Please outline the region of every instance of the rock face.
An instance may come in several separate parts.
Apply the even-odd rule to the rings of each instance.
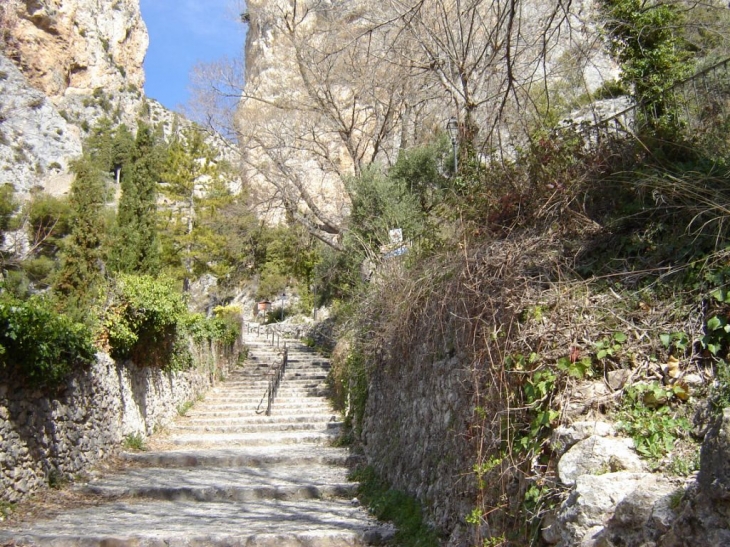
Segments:
[[[671,528],[658,544],[661,547],[685,547],[702,545],[712,547],[730,546],[730,408],[725,408],[721,416],[717,418],[706,435],[701,450],[700,470],[696,484],[691,484],[677,510],[678,516]]]
[[[623,438],[607,438],[592,434],[589,438],[577,442],[559,461],[558,472],[561,482],[566,485],[573,485],[579,477],[586,475],[620,471],[641,472],[644,467],[639,457],[633,450],[633,440]]]
[[[0,64],[0,184],[12,184],[21,196],[34,187],[58,195],[68,192],[72,179],[68,167],[70,161],[81,154],[81,144],[89,129],[102,117],[133,127],[142,112],[144,79],[143,62],[148,44],[147,30],[141,18],[138,0],[7,0],[0,8],[0,45],[3,51]]]
[[[612,546],[620,535],[622,542],[615,545],[642,545],[651,538],[646,537],[645,530],[653,515],[655,503],[659,500],[668,498],[675,489],[671,482],[649,473],[637,473],[622,471],[600,475],[581,474],[577,479],[569,497],[560,508],[554,521],[543,530],[543,539],[549,543],[565,547],[578,545],[587,547]],[[654,524],[653,529],[660,528]]]
[[[20,193],[35,188],[43,188],[52,193],[59,188],[63,189],[71,185],[68,174],[69,162],[82,153],[81,131],[61,116],[53,103],[41,91],[30,86],[26,78],[10,60],[0,54],[0,183],[11,183]]]
[[[699,485],[703,492],[712,499],[719,502],[730,502],[730,408],[725,408],[721,417],[717,419],[706,435],[701,452],[701,467],[698,479]]]
[[[8,0],[5,9],[9,28],[6,40],[11,57],[27,76],[34,87],[42,91],[57,104],[66,96],[74,94],[90,94],[95,88],[117,89],[121,86],[133,86],[140,90],[144,84],[143,63],[149,41],[146,27],[141,17],[139,0]]]
[[[574,485],[568,498],[552,516],[544,521],[543,538],[547,543],[564,547],[572,546],[591,547],[692,547],[696,546],[721,547],[730,545],[730,408],[726,408],[709,430],[702,444],[699,475],[685,483],[652,473],[623,471],[594,474],[610,453],[623,453],[625,446],[616,450],[617,438],[605,437],[601,442],[595,435],[579,441],[563,455],[559,463],[559,471],[563,482],[573,481]],[[580,432],[586,429],[584,425],[575,424],[556,436],[556,440],[567,442],[581,436]],[[586,450],[589,443],[593,444],[593,450]]]

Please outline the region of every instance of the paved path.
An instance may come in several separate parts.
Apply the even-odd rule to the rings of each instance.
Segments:
[[[84,486],[85,491],[108,501],[96,507],[70,510],[53,519],[37,522],[24,528],[0,532],[0,542],[11,540],[28,544],[60,546],[274,546],[341,547],[381,542],[384,532],[353,499],[356,485],[347,481],[348,451],[330,446],[339,429],[339,418],[322,394],[329,364],[301,344],[289,341],[289,364],[270,417],[255,411],[266,390],[271,365],[280,361],[278,350],[269,347],[261,336],[245,335],[251,353],[244,367],[231,373],[228,379],[172,425],[165,435],[152,441],[152,451],[123,454],[128,466],[123,472],[98,479]]]

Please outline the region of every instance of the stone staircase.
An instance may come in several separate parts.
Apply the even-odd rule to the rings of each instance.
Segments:
[[[324,547],[355,546],[381,543],[393,531],[378,525],[354,499],[356,485],[347,481],[347,467],[350,457],[346,449],[330,447],[341,424],[322,393],[329,364],[301,344],[289,341],[289,363],[270,416],[255,412],[267,388],[270,367],[280,361],[279,352],[254,334],[244,336],[251,353],[244,367],[231,373],[229,378],[173,424],[165,434],[153,440],[150,451],[124,454],[125,470],[88,483],[82,489],[104,501],[94,508],[72,509],[54,518],[17,529],[0,531],[0,541],[14,541],[18,544],[65,546],[293,546]]]

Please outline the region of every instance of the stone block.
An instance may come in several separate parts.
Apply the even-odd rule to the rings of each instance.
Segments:
[[[558,474],[562,483],[566,485],[573,485],[578,477],[585,475],[598,474],[610,472],[623,471],[639,472],[644,471],[644,465],[633,449],[633,443],[631,439],[615,437],[611,438],[592,435],[586,439],[578,442],[560,458],[558,465]]]
[[[569,425],[557,427],[553,432],[551,439],[551,448],[558,452],[563,452],[570,448],[577,443],[593,435],[597,435],[603,437],[616,436],[616,431],[612,424],[600,421],[577,421]]]
[[[657,492],[656,496],[664,495],[667,491],[657,488],[657,479],[653,474],[622,471],[600,475],[582,475],[577,478],[574,488],[569,497],[560,507],[552,522],[543,531],[543,539],[552,544],[556,544],[562,547],[600,547],[614,544],[607,543],[608,533],[607,527],[617,508],[626,498],[636,494],[635,502],[629,502],[623,511],[621,518],[627,523],[644,522],[649,519],[656,497],[645,500],[649,505],[647,509],[640,505],[644,491]]]

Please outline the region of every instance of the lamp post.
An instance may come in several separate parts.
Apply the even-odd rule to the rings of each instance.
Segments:
[[[286,295],[285,292],[282,292],[281,297],[281,319],[282,323],[284,319],[284,307],[285,299]]]
[[[447,130],[450,136],[453,150],[454,158],[454,175],[456,175],[458,168],[458,160],[457,151],[459,132],[459,127],[457,119],[455,117],[451,117],[447,123]]]

